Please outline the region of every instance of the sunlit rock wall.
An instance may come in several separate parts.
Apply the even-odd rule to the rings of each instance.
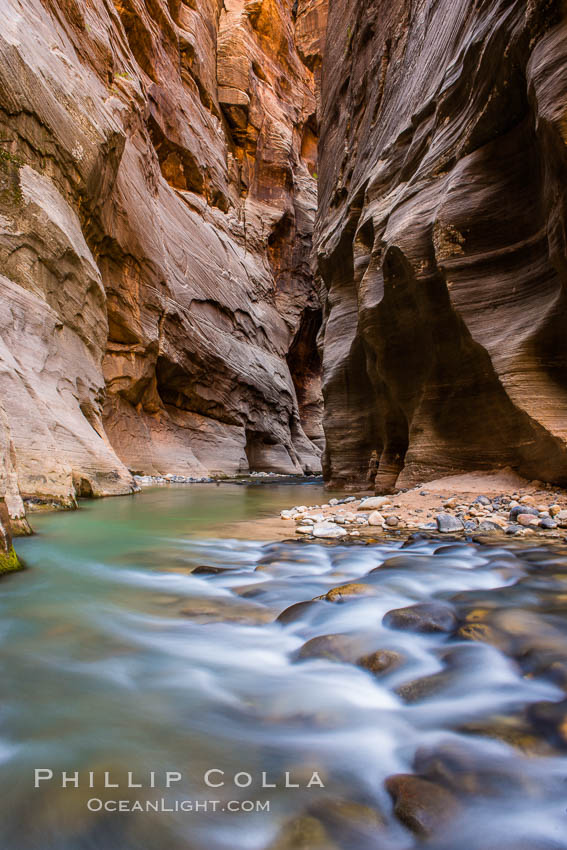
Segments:
[[[316,205],[316,123],[315,72],[320,65],[315,35],[324,17],[289,0],[154,0],[150,1],[0,0],[0,393],[12,444],[16,493],[71,502],[78,495],[118,494],[131,490],[131,472],[201,474],[246,472],[251,468],[295,473],[320,469],[321,432],[316,349],[305,353],[305,374],[300,357],[289,354],[314,344],[322,311],[310,268],[311,237]]]

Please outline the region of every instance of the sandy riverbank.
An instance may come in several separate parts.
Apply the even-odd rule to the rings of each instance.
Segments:
[[[567,491],[536,481],[527,481],[511,470],[504,469],[494,472],[478,472],[441,478],[402,493],[391,494],[384,502],[365,501],[373,497],[370,492],[359,492],[355,498],[346,493],[344,499],[353,499],[343,504],[341,498],[322,505],[289,505],[289,512],[249,522],[236,523],[225,527],[225,536],[261,540],[280,540],[296,538],[347,539],[351,537],[378,538],[397,538],[421,531],[433,534],[460,536],[477,535],[554,539],[567,537]],[[323,529],[319,536],[316,529]]]

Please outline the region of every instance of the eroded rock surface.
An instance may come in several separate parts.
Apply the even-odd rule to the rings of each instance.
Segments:
[[[326,286],[324,353],[326,472],[335,485],[374,481],[378,491],[467,470],[509,465],[528,477],[567,482],[567,350],[565,322],[567,152],[565,128],[567,101],[567,30],[561,2],[536,3],[506,0],[477,4],[462,0],[337,0],[331,4],[324,62],[319,177],[320,205],[316,235],[319,267]]]
[[[256,470],[292,472],[318,471],[321,440],[319,366],[315,344],[322,312],[310,265],[311,237],[316,204],[316,82],[324,17],[320,2],[292,4],[290,0],[186,0],[55,2],[1,0],[0,53],[0,392],[12,443],[17,493],[71,502],[78,495],[118,494],[132,490],[131,472],[205,474]]]

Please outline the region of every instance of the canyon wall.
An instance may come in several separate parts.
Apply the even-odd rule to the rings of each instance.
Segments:
[[[72,503],[77,495],[117,494],[132,491],[132,473],[232,474],[252,469],[295,473],[319,471],[322,441],[319,363],[316,342],[322,312],[310,265],[312,232],[316,206],[316,79],[321,63],[319,43],[325,18],[317,0],[113,0],[0,0],[3,24],[0,33],[0,393],[13,515],[22,510],[19,495]]]
[[[352,486],[374,481],[377,491],[406,486],[444,474],[509,465],[529,477],[567,484],[566,190],[567,186],[567,32],[563,2],[529,0],[332,0],[322,74],[318,220],[316,230],[318,267],[326,287],[323,376],[326,439],[325,470],[331,483]]]

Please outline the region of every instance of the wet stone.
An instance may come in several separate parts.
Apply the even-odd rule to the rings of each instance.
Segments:
[[[459,812],[459,805],[453,794],[443,787],[428,780],[409,774],[403,774],[390,777],[386,780],[386,789],[393,799],[395,815],[403,824],[420,837],[427,838],[446,827],[451,820]]]
[[[357,659],[356,664],[366,670],[376,675],[380,675],[394,670],[400,667],[405,661],[404,656],[397,652],[389,650],[380,650],[361,657]]]
[[[460,795],[488,796],[493,797],[508,793],[513,787],[518,793],[526,790],[524,777],[516,772],[513,776],[503,769],[500,761],[497,757],[491,762],[485,754],[475,752],[472,747],[456,741],[449,740],[433,747],[421,747],[416,753],[413,767],[417,774],[424,778],[441,785]]]
[[[398,687],[395,692],[407,703],[411,704],[420,702],[436,695],[441,692],[450,684],[453,679],[453,674],[449,671],[440,671],[440,672],[413,680]]]
[[[328,833],[343,848],[356,848],[356,850],[377,850],[380,833],[386,826],[386,821],[382,814],[373,807],[355,801],[339,799],[331,799],[316,803],[309,808],[309,812],[323,824]]]
[[[376,591],[371,586],[360,583],[351,583],[345,585],[339,586],[328,591],[328,593],[320,597],[316,597],[317,600],[325,600],[334,603],[340,603],[351,597],[360,597],[364,596],[375,595]]]
[[[293,604],[280,613],[276,619],[276,621],[284,625],[300,620],[306,612],[318,603],[313,600],[308,600]]]
[[[544,736],[551,744],[562,749],[567,749],[567,700],[555,703],[546,701],[533,704],[528,707],[526,714],[534,729]]]
[[[313,817],[307,815],[296,818],[284,825],[277,837],[265,850],[338,850],[338,846],[330,838],[322,823]]]
[[[211,599],[194,598],[179,611],[181,615],[202,623],[213,622],[231,622],[260,624],[269,622],[273,620],[273,616],[269,609],[257,604],[215,598]]]
[[[432,602],[433,603],[421,603],[404,608],[392,610],[386,614],[382,624],[390,628],[422,633],[451,633],[455,631],[458,625],[457,617],[452,608],[445,604]]]
[[[318,658],[341,662],[350,662],[356,659],[357,654],[357,650],[354,640],[345,634],[330,634],[316,637],[309,640],[297,651],[296,656],[297,660],[302,660]]]

